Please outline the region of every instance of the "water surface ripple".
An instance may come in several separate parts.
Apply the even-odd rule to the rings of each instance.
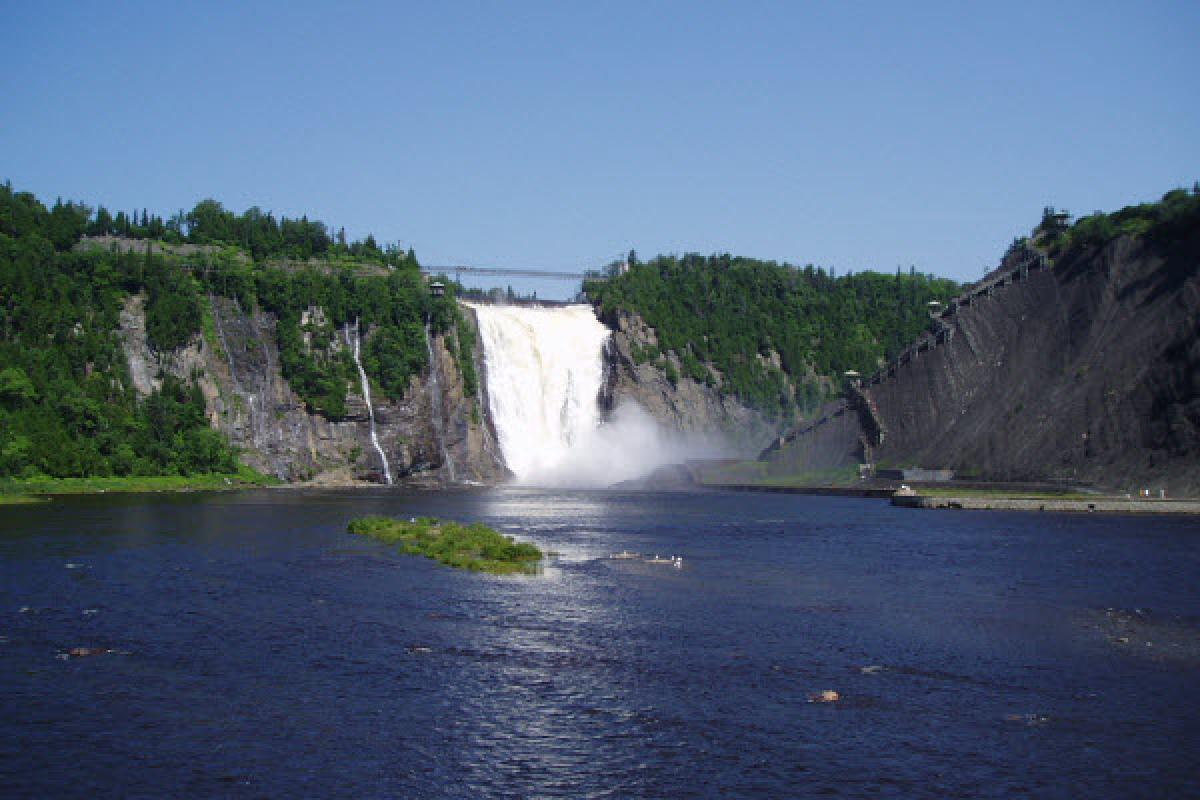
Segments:
[[[1195,521],[903,510],[870,500],[773,495],[482,490],[421,493],[382,490],[362,493],[264,491],[248,493],[73,498],[40,507],[0,507],[0,794],[6,797],[85,796],[571,797],[1180,797],[1200,794],[1196,752],[1200,754],[1200,528]],[[421,514],[487,522],[559,553],[539,577],[495,577],[454,571],[343,533],[348,519],[364,513]],[[683,568],[607,558],[620,550],[684,557]],[[839,691],[840,703],[810,703],[810,692]],[[111,650],[103,655],[69,657],[74,646]]]

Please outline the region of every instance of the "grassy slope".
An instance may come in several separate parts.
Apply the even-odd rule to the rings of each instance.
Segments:
[[[138,492],[163,491],[220,490],[275,485],[281,482],[242,465],[236,474],[221,474],[108,477],[76,478],[58,478],[44,477],[0,480],[0,498],[8,497],[7,501],[0,499],[0,502],[26,502],[36,499],[34,495],[47,494],[76,494],[106,492]]]

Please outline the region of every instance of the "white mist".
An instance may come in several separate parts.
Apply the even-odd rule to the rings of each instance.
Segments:
[[[637,404],[625,403],[603,421],[598,402],[604,376],[603,350],[610,333],[587,304],[556,307],[499,306],[472,304],[479,322],[487,380],[489,406],[504,460],[519,484],[542,486],[600,487],[646,475],[659,466],[695,457],[720,455],[718,446],[686,440],[665,430]]]

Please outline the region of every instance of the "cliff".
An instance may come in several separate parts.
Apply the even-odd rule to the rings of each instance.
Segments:
[[[1100,245],[1071,248],[1054,264],[1032,248],[1015,250],[996,271],[951,302],[946,310],[932,318],[929,331],[841,402],[830,404],[763,454],[773,475],[843,468],[861,463],[955,469],[959,474],[997,481],[1064,480],[1129,491],[1144,487],[1165,488],[1172,494],[1200,494],[1200,230],[1166,241],[1126,234]]]
[[[681,364],[673,353],[665,357],[680,377],[672,382],[662,370],[650,362],[640,363],[633,357],[638,348],[657,344],[656,333],[637,314],[621,309],[616,314],[612,338],[605,349],[606,377],[602,406],[612,409],[624,399],[633,400],[669,429],[688,435],[720,436],[733,447],[748,454],[756,452],[775,436],[779,423],[760,411],[741,404],[737,399],[719,392],[721,376],[714,368],[708,367],[715,379],[712,387],[681,374]]]
[[[211,426],[228,436],[244,464],[284,480],[338,483],[382,479],[382,465],[371,442],[368,408],[356,385],[348,395],[345,418],[332,420],[311,411],[282,378],[275,332],[276,318],[268,312],[243,310],[234,299],[212,296],[206,298],[211,325],[184,347],[167,353],[157,352],[147,342],[143,295],[128,297],[120,314],[120,334],[133,385],[145,395],[159,385],[162,372],[195,381],[202,391]],[[434,335],[430,341],[431,369],[412,379],[401,400],[387,400],[374,391],[373,404],[379,442],[398,481],[495,481],[506,474],[478,398],[466,398],[461,372],[455,365],[448,340],[457,334]],[[469,309],[464,309],[469,324],[474,325]]]

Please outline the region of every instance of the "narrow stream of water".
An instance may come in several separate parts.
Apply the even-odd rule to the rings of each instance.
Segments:
[[[360,339],[359,318],[356,318],[353,327],[353,336],[351,340],[351,326],[347,323],[345,330],[347,345],[351,347],[352,356],[360,378],[361,391],[366,404],[369,418],[370,439],[381,460],[386,484],[391,485],[393,481],[389,463],[377,435],[369,381],[361,362],[360,355]]]

